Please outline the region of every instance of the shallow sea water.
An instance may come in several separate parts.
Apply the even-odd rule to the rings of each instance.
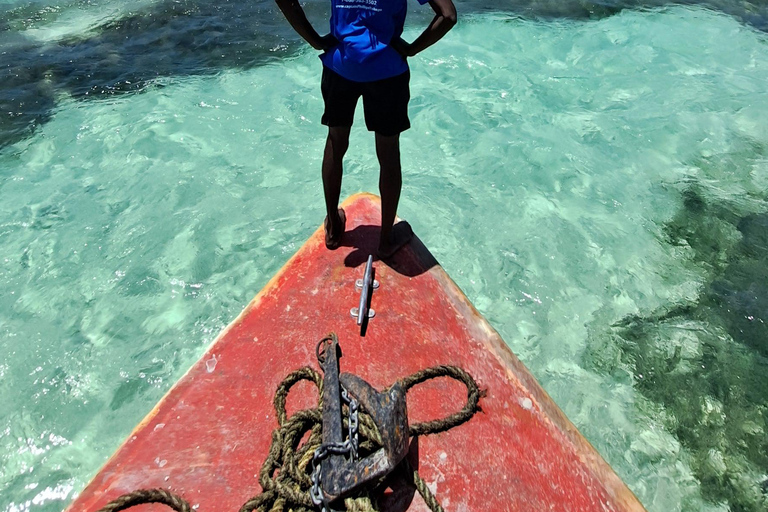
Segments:
[[[399,212],[570,418],[651,511],[765,511],[768,482],[768,286],[765,268],[768,237],[768,35],[723,14],[701,8],[672,7],[647,11],[627,11],[597,20],[558,19],[537,21],[502,13],[469,14],[440,44],[412,60],[411,130],[403,136],[404,191]],[[319,61],[311,51],[288,41],[280,58],[217,73],[161,76],[142,85],[140,92],[87,101],[76,94],[57,93],[55,107],[34,131],[0,149],[0,384],[0,508],[4,512],[60,510],[77,494],[141,418],[317,227],[323,216],[319,172],[324,129],[320,124]],[[345,168],[343,196],[362,190],[376,191],[377,172],[372,141],[359,111]],[[65,9],[26,36],[48,41],[90,28],[146,4],[118,8],[102,2],[82,19]],[[418,34],[412,20],[406,38]]]

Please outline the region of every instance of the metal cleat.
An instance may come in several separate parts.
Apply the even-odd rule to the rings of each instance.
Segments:
[[[374,290],[379,288],[380,284],[377,280],[373,279],[374,272],[373,267],[373,256],[369,255],[366,265],[363,279],[358,279],[355,284],[356,288],[360,290],[360,297],[358,307],[350,309],[350,314],[357,319],[357,326],[362,326],[365,319],[375,317],[375,311],[369,307],[369,299]]]

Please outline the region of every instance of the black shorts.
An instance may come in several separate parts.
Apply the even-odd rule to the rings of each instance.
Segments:
[[[351,127],[358,98],[362,95],[366,125],[368,130],[386,136],[396,135],[410,128],[410,122],[408,116],[408,103],[410,98],[409,83],[410,75],[409,70],[397,76],[371,82],[357,82],[346,79],[324,65],[321,86],[325,107],[321,122],[328,127]]]

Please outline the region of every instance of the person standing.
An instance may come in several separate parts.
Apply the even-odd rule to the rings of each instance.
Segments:
[[[407,11],[407,0],[331,0],[330,33],[322,37],[312,26],[298,0],[276,0],[277,5],[296,32],[314,48],[323,52],[320,57],[323,64],[321,87],[324,103],[324,111],[321,122],[328,127],[322,165],[322,179],[327,213],[324,223],[326,246],[333,251],[341,244],[346,222],[345,212],[338,208],[343,172],[342,161],[349,145],[349,138],[357,101],[362,95],[366,127],[375,133],[376,153],[380,167],[379,188],[381,199],[381,228],[378,257],[386,260],[410,240],[412,234],[407,224],[404,229],[393,229],[402,186],[399,135],[410,127],[407,109],[410,96],[409,86],[410,76],[407,60],[438,41],[456,24],[457,14],[452,0],[418,0],[420,4],[429,3],[436,15],[416,40],[409,44],[401,38]]]

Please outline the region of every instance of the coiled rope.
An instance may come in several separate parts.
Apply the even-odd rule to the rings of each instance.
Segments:
[[[311,486],[311,462],[315,451],[322,443],[322,401],[318,400],[317,408],[301,410],[288,417],[286,410],[286,401],[290,388],[304,379],[315,384],[322,398],[323,375],[309,367],[304,367],[289,374],[278,387],[273,402],[280,427],[273,432],[269,452],[259,474],[259,481],[263,492],[245,502],[238,511],[243,512],[312,512],[316,510],[309,493]],[[409,437],[428,435],[446,431],[467,421],[480,410],[479,400],[484,394],[471,375],[459,367],[443,365],[425,369],[401,380],[406,391],[428,380],[443,377],[453,378],[467,387],[467,402],[461,410],[443,419],[417,423],[409,427]],[[98,512],[118,512],[141,504],[154,503],[163,504],[177,512],[193,512],[189,503],[180,496],[162,489],[142,489],[121,496],[101,508]],[[381,447],[380,436],[373,419],[362,409],[359,416],[359,447],[361,453],[372,453]],[[415,469],[405,459],[401,464],[405,465],[405,472],[426,503],[433,512],[443,512],[443,508]],[[343,501],[348,512],[370,512],[377,511],[376,489],[369,489],[364,493]],[[344,422],[348,422],[348,411],[345,405]],[[301,442],[307,432],[309,436],[305,443]]]

